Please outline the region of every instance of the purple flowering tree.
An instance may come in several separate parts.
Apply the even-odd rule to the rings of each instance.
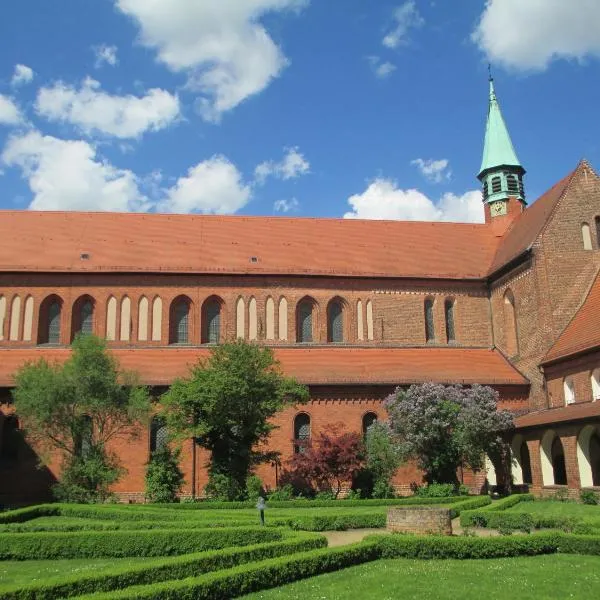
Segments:
[[[476,385],[469,387],[449,386],[433,383],[425,383],[405,389],[399,388],[384,401],[390,417],[390,427],[397,439],[400,451],[404,459],[414,459],[425,473],[427,483],[457,483],[457,468],[462,465],[478,471],[484,467],[485,453],[492,457],[503,457],[507,455],[504,434],[513,427],[512,413],[497,410],[498,393],[492,387]]]

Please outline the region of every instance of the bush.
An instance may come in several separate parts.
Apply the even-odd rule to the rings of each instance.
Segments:
[[[261,479],[257,475],[253,475],[247,478],[246,485],[247,495],[250,502],[256,502],[260,496],[266,498],[266,493],[263,487]]]
[[[184,482],[184,476],[179,466],[180,450],[173,450],[166,444],[153,452],[149,461],[146,466],[145,483],[145,495],[147,500],[152,503],[171,503],[176,502],[178,494]]]
[[[314,534],[296,533],[289,535],[287,539],[277,542],[250,545],[243,548],[231,548],[149,561],[147,564],[133,567],[115,567],[98,574],[76,575],[71,574],[59,580],[48,583],[39,582],[24,586],[15,586],[2,588],[2,599],[7,600],[25,600],[42,597],[46,600],[52,600],[89,593],[122,589],[135,585],[145,585],[162,581],[177,580],[195,576],[199,573],[205,573],[230,568],[237,565],[324,547],[328,544],[325,538]]]
[[[380,499],[391,499],[395,498],[395,491],[393,487],[390,482],[382,479],[375,482],[373,489],[373,498]]]
[[[416,496],[419,497],[432,498],[449,497],[458,495],[458,490],[454,484],[447,484],[433,483],[425,486],[416,486],[413,488]]]
[[[269,493],[268,498],[269,502],[274,501],[287,501],[293,499],[293,488],[292,484],[287,484],[282,487],[280,487]]]
[[[209,480],[204,490],[207,497],[212,500],[223,502],[233,500],[242,500],[244,495],[245,490],[241,489],[238,482],[233,478],[221,473],[210,473]]]
[[[590,505],[595,505],[600,504],[600,495],[591,490],[581,490],[580,495],[580,499],[583,504]]]
[[[169,530],[131,531],[115,531],[108,535],[102,532],[91,531],[70,533],[36,533],[0,534],[0,560],[38,560],[60,558],[88,558],[92,557],[165,556],[176,555],[234,546],[242,546],[281,539],[281,531],[259,527],[240,527],[238,528],[218,528],[189,530],[173,529]]]
[[[286,525],[294,530],[311,531],[327,531],[336,530],[341,531],[349,529],[376,528],[381,528],[386,526],[386,515],[382,513],[364,513],[353,515],[313,515],[288,519],[276,520],[278,524]]]

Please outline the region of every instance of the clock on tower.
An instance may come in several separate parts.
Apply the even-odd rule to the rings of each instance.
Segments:
[[[490,204],[490,213],[492,217],[497,216],[502,216],[507,214],[507,202],[503,201],[495,201]]]

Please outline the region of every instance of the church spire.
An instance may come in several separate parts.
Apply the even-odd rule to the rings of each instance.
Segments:
[[[519,161],[513,145],[497,99],[493,79],[490,72],[489,83],[489,102],[482,162],[478,178],[483,183],[483,199],[486,204],[491,205],[491,216],[505,215],[511,198],[518,200],[524,205],[525,199],[522,180],[525,170]]]

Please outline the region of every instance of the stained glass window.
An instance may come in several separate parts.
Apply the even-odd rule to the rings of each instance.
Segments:
[[[343,342],[343,310],[340,302],[335,301],[330,303],[328,313],[328,342],[339,343]]]
[[[153,452],[163,447],[168,442],[168,432],[166,423],[163,417],[153,417],[151,422],[150,439],[150,452]]]
[[[204,322],[202,343],[218,344],[220,341],[220,328],[221,306],[217,300],[213,300],[206,303],[204,306],[203,322]]]
[[[59,301],[53,301],[48,308],[48,322],[47,343],[52,344],[58,344],[60,340],[61,307]]]
[[[294,453],[302,453],[306,450],[310,437],[310,416],[304,413],[296,415],[294,422]]]
[[[180,300],[176,305],[174,311],[174,332],[173,343],[180,344],[184,344],[188,343],[189,337],[189,303],[185,300]]]
[[[298,308],[298,342],[303,343],[312,342],[312,304],[308,301],[303,301]]]

